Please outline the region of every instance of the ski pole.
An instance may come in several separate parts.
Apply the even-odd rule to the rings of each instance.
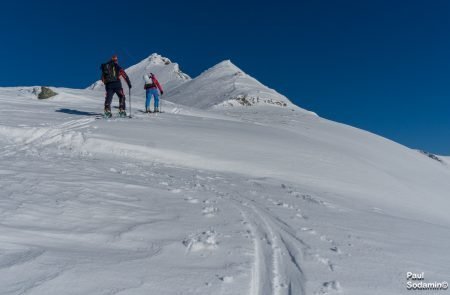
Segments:
[[[131,119],[132,115],[131,102],[131,88],[129,88],[129,104],[130,112],[129,110],[130,114],[129,116]]]

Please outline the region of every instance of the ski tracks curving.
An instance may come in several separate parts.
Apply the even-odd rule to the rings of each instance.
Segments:
[[[226,200],[240,212],[242,217],[242,224],[247,227],[247,231],[252,239],[254,260],[251,269],[249,295],[279,295],[308,294],[312,292],[316,294],[330,294],[342,292],[339,281],[316,282],[309,282],[307,276],[309,269],[322,269],[329,272],[332,278],[335,267],[334,263],[307,242],[312,237],[318,236],[314,243],[324,243],[323,248],[331,247],[330,252],[339,255],[340,251],[332,240],[321,234],[317,230],[306,226],[309,222],[308,218],[299,217],[301,203],[316,205],[324,205],[323,210],[332,208],[319,201],[311,202],[312,197],[296,199],[300,201],[286,205],[286,202],[274,201],[272,194],[264,195],[264,187],[248,191],[218,191],[221,186],[217,184],[209,187],[218,197]],[[294,223],[282,220],[286,217],[295,218],[305,227],[297,227]],[[307,234],[306,239],[301,238],[301,234]],[[285,210],[283,214],[279,210]]]
[[[255,256],[252,272],[250,295],[267,295],[272,294],[276,295],[305,294],[305,278],[301,263],[304,254],[303,252],[308,246],[283,228],[285,226],[271,216],[253,201],[245,202],[242,198],[233,200],[239,208],[245,220],[253,235]]]

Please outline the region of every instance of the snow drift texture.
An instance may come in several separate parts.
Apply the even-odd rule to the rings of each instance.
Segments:
[[[154,71],[168,90],[165,113],[148,115],[135,110],[133,119],[97,119],[102,109],[103,91],[98,83],[89,90],[56,88],[58,95],[42,102],[37,99],[33,87],[0,88],[0,96],[4,111],[15,116],[0,116],[0,294],[333,294],[411,294],[406,289],[406,271],[425,272],[427,281],[448,281],[450,258],[447,247],[450,243],[450,181],[449,160],[437,161],[427,155],[365,131],[323,119],[290,103],[287,99],[248,76],[228,61],[219,64],[192,80],[165,58],[153,55],[128,70],[135,86],[141,83],[143,72]],[[239,102],[239,95],[256,98],[250,106]],[[135,95],[134,106],[144,106],[144,97]]]

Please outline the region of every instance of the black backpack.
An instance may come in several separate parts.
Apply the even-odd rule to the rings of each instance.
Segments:
[[[117,71],[116,73],[116,68],[115,63],[111,61],[112,62],[105,63],[101,65],[101,68],[103,80],[105,84],[108,83],[116,81],[120,80],[119,79]]]

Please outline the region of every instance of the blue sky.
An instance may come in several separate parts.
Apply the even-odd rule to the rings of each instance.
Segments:
[[[35,85],[50,85],[82,88],[98,79],[100,63],[117,53],[123,66],[130,66],[151,54],[157,52],[179,63],[184,71],[194,77],[223,59],[230,59],[239,67],[265,84],[284,94],[300,106],[314,111],[323,117],[365,129],[408,146],[450,156],[450,0],[417,1],[354,0],[264,1],[152,1],[45,1],[2,2],[2,17],[0,21],[2,67],[0,86]]]

